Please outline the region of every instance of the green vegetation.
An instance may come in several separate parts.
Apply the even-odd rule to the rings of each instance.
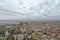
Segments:
[[[1,38],[0,40],[2,40]]]
[[[23,40],[27,40],[26,36],[24,36]]]
[[[14,40],[14,37],[11,36],[7,39],[10,40]]]
[[[20,29],[19,31],[15,31],[14,34],[20,34],[21,33]]]

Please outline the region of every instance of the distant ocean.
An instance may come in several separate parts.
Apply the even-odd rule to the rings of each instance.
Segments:
[[[8,22],[0,21],[0,25],[11,24],[19,24],[19,22]]]

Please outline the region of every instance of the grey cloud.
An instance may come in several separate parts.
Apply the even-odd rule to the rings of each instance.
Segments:
[[[33,20],[40,19],[38,20],[43,19],[47,19],[45,20],[50,19],[52,20],[57,19],[58,20],[60,16],[60,0],[7,0],[3,1],[5,0],[0,0],[0,8],[1,14],[0,15],[3,13],[4,16],[5,15],[7,16],[10,15],[9,17],[11,19],[13,19],[13,18],[16,19],[14,18],[19,19],[27,19],[25,20],[32,19]],[[1,16],[1,18],[6,19],[4,18],[3,17],[3,16]],[[12,18],[11,18],[10,17],[11,16],[12,16]],[[5,12],[4,14],[3,12]],[[15,16],[13,16],[13,15],[14,15]]]

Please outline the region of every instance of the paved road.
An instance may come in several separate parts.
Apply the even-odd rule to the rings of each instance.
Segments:
[[[7,39],[11,36],[9,35],[12,35],[14,34],[14,30],[18,27],[13,27],[15,28],[12,28],[10,33],[6,38],[5,40],[9,40]]]

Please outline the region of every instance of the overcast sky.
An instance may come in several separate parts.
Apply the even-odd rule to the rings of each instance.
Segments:
[[[0,20],[60,20],[60,0],[0,0]]]

